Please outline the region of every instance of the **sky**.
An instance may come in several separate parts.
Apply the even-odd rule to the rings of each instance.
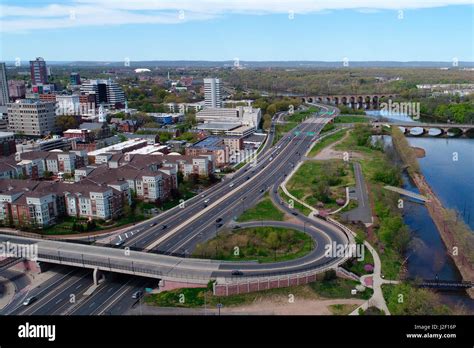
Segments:
[[[291,60],[330,61],[474,61],[474,6],[472,0],[292,0],[48,0],[0,0],[0,61],[12,61],[18,58],[24,62],[40,56],[47,61],[87,61],[200,60],[280,61]]]

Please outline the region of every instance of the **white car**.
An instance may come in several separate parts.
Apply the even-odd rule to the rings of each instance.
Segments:
[[[24,306],[28,306],[37,300],[37,298],[33,296],[31,297],[29,297],[24,300],[23,304]]]

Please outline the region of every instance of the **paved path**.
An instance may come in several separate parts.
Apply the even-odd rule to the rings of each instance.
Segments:
[[[365,240],[364,244],[367,249],[371,252],[374,262],[374,270],[372,274],[362,276],[360,279],[361,284],[365,286],[372,287],[374,292],[372,297],[366,302],[362,305],[354,310],[350,315],[359,315],[359,309],[361,308],[365,311],[369,307],[374,306],[384,311],[386,315],[390,315],[390,312],[386,304],[381,287],[384,284],[397,284],[399,281],[395,281],[387,280],[383,279],[381,275],[381,261],[379,256],[375,249],[367,242]]]
[[[354,172],[356,183],[356,190],[355,192],[358,203],[358,207],[347,212],[342,215],[343,219],[350,221],[360,221],[367,225],[368,224],[372,224],[373,220],[371,212],[370,202],[368,196],[368,191],[367,187],[362,171],[360,163],[354,162],[353,164],[354,168]]]

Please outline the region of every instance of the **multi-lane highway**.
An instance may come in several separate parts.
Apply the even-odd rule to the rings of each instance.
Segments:
[[[264,149],[254,161],[227,179],[198,196],[186,202],[184,207],[177,207],[157,217],[133,227],[134,234],[121,246],[174,255],[189,254],[197,244],[214,237],[218,230],[256,202],[269,190],[274,200],[280,201],[276,188],[290,173],[312,144],[325,124],[333,117],[337,115],[337,109],[319,105],[333,116],[313,118],[308,119],[282,138],[275,146],[271,147],[274,134],[274,124]],[[119,314],[121,305],[125,311],[130,304],[131,292],[143,286],[143,282],[133,279],[128,281],[119,277],[103,284],[92,294],[78,303],[71,303],[66,300],[74,290],[84,291],[87,286],[92,284],[91,272],[75,270],[59,291],[55,291],[41,299],[27,310],[12,311],[12,314],[101,314],[107,313]],[[314,251],[300,259],[263,265],[249,262],[230,263],[217,263],[217,268],[212,271],[212,277],[232,277],[233,270],[239,269],[247,276],[269,276],[289,272],[295,272],[318,267],[338,260],[328,260],[321,252],[323,244],[332,242],[347,243],[347,236],[334,226],[324,221],[307,218],[282,204],[281,208],[294,215],[304,227],[306,232],[312,235],[316,243]]]

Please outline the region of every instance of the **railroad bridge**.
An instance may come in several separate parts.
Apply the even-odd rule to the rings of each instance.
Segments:
[[[350,107],[354,109],[363,109],[367,110],[374,109],[379,109],[380,104],[383,102],[388,102],[389,99],[392,99],[398,95],[394,94],[339,94],[337,95],[325,95],[305,96],[301,97],[302,103],[323,103],[337,106],[342,105]]]

